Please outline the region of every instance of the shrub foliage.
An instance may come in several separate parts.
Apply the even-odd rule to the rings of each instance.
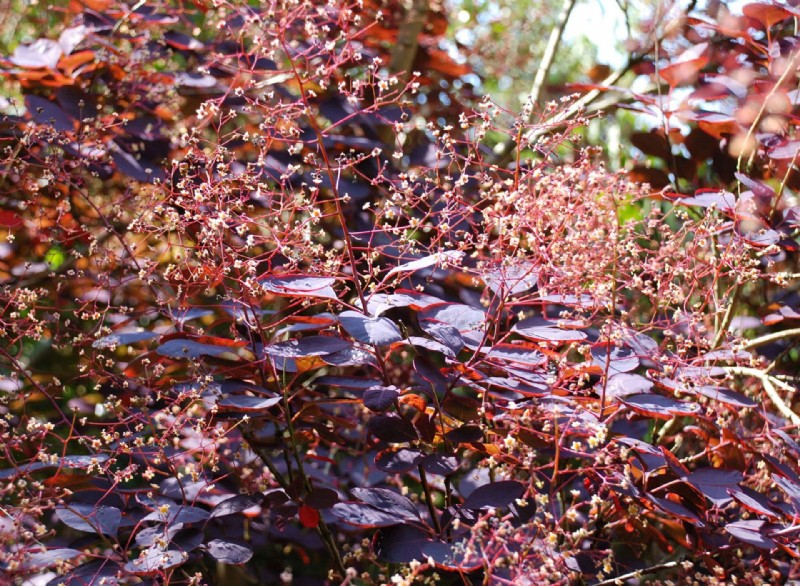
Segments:
[[[797,578],[800,448],[794,402],[798,331],[796,157],[797,65],[796,8],[750,3],[738,19],[721,11],[675,24],[653,20],[654,52],[634,65],[658,84],[653,94],[628,95],[621,106],[642,111],[657,123],[630,140],[649,159],[629,174],[605,170],[600,149],[581,147],[578,129],[587,122],[573,95],[513,115],[473,92],[464,60],[445,48],[446,9],[427,7],[410,23],[402,2],[186,2],[125,4],[114,0],[84,0],[70,4],[63,29],[5,56],[1,73],[22,92],[0,123],[1,386],[0,563],[9,581],[44,575],[53,584],[346,583],[608,584],[644,576],[676,581],[777,583]],[[403,55],[408,27],[419,26],[418,45]],[[491,147],[509,140],[515,145],[512,159]]]

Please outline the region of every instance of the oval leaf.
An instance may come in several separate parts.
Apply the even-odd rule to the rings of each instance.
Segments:
[[[462,508],[471,509],[502,508],[508,506],[518,499],[522,497],[525,492],[525,488],[523,484],[519,482],[511,480],[505,480],[486,484],[479,487],[469,494],[464,503]]]

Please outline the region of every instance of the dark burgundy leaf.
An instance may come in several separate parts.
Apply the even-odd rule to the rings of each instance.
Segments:
[[[408,525],[398,525],[381,529],[377,532],[373,540],[373,548],[377,556],[386,562],[406,564],[414,560],[420,561],[426,559],[421,550],[426,544],[432,541],[428,533],[419,527]]]
[[[369,409],[376,412],[383,412],[390,408],[398,398],[400,394],[396,387],[387,387],[377,386],[364,391],[362,398],[364,405]]]
[[[118,508],[106,506],[97,506],[86,503],[77,503],[56,509],[56,516],[64,523],[75,530],[92,533],[101,533],[110,537],[116,537],[122,518],[121,512]]]
[[[314,356],[323,356],[328,355],[348,349],[352,347],[350,343],[339,337],[330,336],[314,335],[269,345],[264,348],[264,352],[269,356],[287,358],[300,358]]]
[[[463,504],[464,509],[475,509],[498,508],[506,507],[522,497],[525,492],[525,487],[522,483],[511,480],[505,480],[482,485],[470,493]]]
[[[450,351],[449,354],[454,355],[458,354],[464,346],[464,341],[458,329],[452,325],[434,322],[430,320],[423,320],[420,326],[438,342],[444,345]]]
[[[638,413],[660,419],[670,419],[675,416],[689,416],[696,415],[700,410],[699,404],[691,403],[687,403],[659,395],[647,393],[628,396],[623,398],[622,401],[633,410]]]
[[[25,95],[25,104],[29,115],[33,121],[39,124],[50,126],[56,130],[63,132],[69,132],[75,129],[76,120],[69,114],[59,106],[50,100],[34,95]]]
[[[762,182],[742,173],[736,172],[735,177],[750,190],[752,191],[755,197],[763,200],[770,201],[774,198],[776,194],[773,188]]]
[[[653,386],[653,382],[640,375],[627,373],[620,373],[610,376],[605,384],[606,398],[613,401],[620,400],[624,397],[636,394],[649,393]],[[596,387],[597,394],[603,393],[603,382],[601,381]]]
[[[318,510],[323,510],[331,507],[339,501],[339,495],[335,490],[328,488],[314,488],[307,496],[303,503]]]
[[[464,425],[460,427],[449,431],[444,435],[448,441],[455,443],[465,443],[478,442],[484,440],[484,433],[482,428],[477,425]]]
[[[738,539],[743,542],[761,549],[768,550],[777,546],[776,542],[772,539],[764,534],[766,529],[767,523],[762,520],[744,520],[726,524],[725,530]]]
[[[489,271],[481,277],[488,288],[495,294],[515,295],[529,291],[537,285],[538,281],[539,273],[535,270],[533,265],[528,263],[524,263],[519,265],[503,266]]]
[[[648,494],[648,498],[662,510],[681,520],[692,524],[698,527],[705,527],[705,525],[701,519],[692,511],[684,505],[665,498],[656,497],[652,495]]]
[[[253,551],[249,545],[221,539],[213,539],[207,543],[207,551],[216,561],[226,564],[241,565],[249,561],[253,555]]]
[[[115,145],[116,148],[111,149],[111,156],[117,169],[126,176],[137,181],[148,183],[163,179],[164,173],[161,167],[152,162],[140,157],[139,158]]]
[[[49,568],[63,562],[71,560],[79,556],[84,555],[82,551],[69,548],[57,548],[49,550],[34,552],[29,555],[23,564],[23,569],[28,570],[39,570]]]
[[[332,287],[335,282],[333,278],[309,276],[307,275],[286,275],[278,277],[268,277],[259,281],[259,284],[267,291],[276,295],[292,297],[297,296],[313,297],[318,298],[336,300],[337,298],[336,294]]]
[[[459,462],[456,456],[449,456],[441,454],[430,454],[422,459],[420,463],[424,470],[431,474],[447,476],[456,472],[459,468]]]
[[[539,350],[516,344],[499,343],[489,348],[480,348],[481,352],[485,352],[484,358],[516,363],[531,366],[543,366],[547,361],[547,356]]]
[[[419,439],[415,430],[412,424],[398,415],[393,413],[388,413],[375,416],[370,419],[368,423],[368,430],[379,439],[391,443],[399,443],[415,441]]]
[[[690,388],[690,391],[694,391],[715,401],[741,408],[752,408],[757,406],[756,402],[742,394],[722,387],[704,385],[702,386]]]
[[[427,306],[419,312],[420,324],[424,320],[429,320],[446,324],[451,326],[462,332],[466,332],[476,330],[482,330],[485,325],[486,315],[484,311],[466,305],[455,303],[443,303]]]
[[[381,317],[368,317],[354,311],[345,311],[338,316],[339,321],[344,329],[356,340],[365,344],[376,345],[387,345],[402,340],[403,337],[399,329],[391,320]]]
[[[725,212],[731,212],[735,209],[736,201],[734,194],[726,191],[699,191],[692,197],[683,197],[677,200],[677,204],[689,206],[697,206],[705,208],[715,207],[718,210]]]
[[[780,160],[794,160],[800,156],[800,140],[790,140],[772,149],[768,152],[768,156],[773,159]]]
[[[400,289],[396,292],[392,294],[377,293],[368,298],[367,302],[367,306],[370,313],[376,315],[382,314],[388,310],[394,308],[404,307],[423,308],[436,304],[442,304],[444,301],[436,297],[417,292]]]
[[[332,507],[331,511],[336,518],[345,523],[362,528],[366,528],[389,527],[403,523],[403,519],[394,514],[379,510],[369,505],[353,502],[346,502],[344,503],[338,503]]]
[[[180,32],[171,30],[164,33],[164,39],[166,43],[176,49],[184,51],[188,50],[193,51],[198,51],[203,49],[205,45],[197,39]]]
[[[587,335],[582,332],[574,330],[563,329],[559,327],[557,322],[555,322],[536,317],[532,317],[523,320],[514,325],[512,330],[524,337],[537,341],[560,344],[580,342],[586,339]]]
[[[322,361],[333,366],[359,366],[370,365],[378,368],[378,364],[373,353],[364,349],[351,346],[347,348],[321,357]]]
[[[314,379],[314,385],[322,385],[358,391],[362,391],[375,386],[380,386],[380,381],[372,378],[339,376],[335,375],[325,375]]]
[[[251,412],[264,411],[281,402],[282,398],[280,396],[272,397],[258,397],[242,395],[228,395],[217,403],[220,408],[246,412]]]
[[[356,498],[382,511],[389,513],[399,518],[413,520],[418,519],[420,516],[415,505],[406,497],[392,490],[380,488],[354,488],[351,492]]]
[[[256,358],[247,349],[241,346],[227,345],[219,345],[200,342],[189,339],[173,339],[167,341],[156,348],[156,352],[160,355],[175,359],[198,358],[205,356],[233,361],[240,361],[244,358],[252,359]]]
[[[737,489],[739,483],[743,481],[744,477],[742,473],[737,470],[729,470],[714,468],[700,468],[690,473],[687,478],[687,481],[697,488],[710,500],[718,507],[723,507],[731,501],[731,497],[728,491]]]
[[[207,520],[210,516],[209,512],[199,507],[180,505],[167,506],[165,513],[159,509],[151,512],[142,519],[144,521],[156,521],[160,523],[175,524],[186,524],[202,522]]]
[[[210,518],[215,518],[240,513],[260,506],[264,499],[263,495],[257,494],[253,495],[239,494],[218,503],[211,512]]]
[[[772,504],[766,496],[747,487],[741,487],[729,491],[730,496],[747,510],[771,518],[778,518],[779,516],[772,507]]]
[[[77,567],[63,575],[59,575],[47,582],[46,586],[119,586],[123,583],[118,580],[117,576],[123,568],[121,565],[106,558],[101,561],[94,561],[83,564]]]
[[[609,376],[621,373],[626,373],[634,370],[639,367],[640,363],[639,359],[632,349],[626,347],[622,348],[614,346],[609,349],[609,344],[598,344],[592,348],[591,353],[594,365],[601,369],[604,373],[607,371]]]
[[[139,331],[141,332],[121,332],[109,335],[99,339],[93,342],[92,347],[101,349],[112,348],[121,345],[128,345],[155,338],[159,334],[151,332]]]
[[[156,548],[148,548],[143,551],[140,556],[125,565],[125,570],[133,574],[140,575],[146,575],[158,573],[164,570],[178,566],[186,562],[187,556],[184,552],[172,550],[164,550]]]
[[[415,468],[424,455],[423,453],[416,449],[408,448],[389,448],[378,453],[375,458],[375,465],[378,469],[391,474],[400,474]]]

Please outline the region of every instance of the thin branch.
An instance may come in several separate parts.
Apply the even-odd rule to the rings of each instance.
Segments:
[[[777,341],[791,338],[796,336],[800,336],[800,328],[794,328],[768,334],[753,339],[747,342],[743,347],[744,350],[748,350]]]
[[[625,580],[635,579],[647,574],[657,572],[662,570],[674,568],[678,566],[680,562],[669,562],[657,565],[641,570],[635,571],[596,583],[595,586],[612,586],[624,584]]]
[[[539,66],[536,72],[532,87],[527,98],[530,105],[534,106],[538,103],[541,96],[541,91],[548,76],[553,63],[569,18],[577,0],[566,0],[566,2],[551,33]],[[527,118],[527,122],[531,121],[533,114],[532,109]]]
[[[796,389],[774,377],[763,372],[757,369],[745,367],[723,367],[726,372],[733,375],[750,376],[760,380],[768,396],[779,412],[795,426],[800,427],[800,418],[778,394],[776,387],[778,387],[789,392],[795,392]]]
[[[712,343],[711,349],[718,348],[723,341],[728,331],[728,329],[733,318],[733,314],[738,303],[739,296],[743,285],[736,283],[728,306],[722,321],[719,326]]]

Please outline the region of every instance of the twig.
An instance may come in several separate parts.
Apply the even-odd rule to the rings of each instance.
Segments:
[[[795,392],[796,389],[774,377],[763,372],[757,369],[745,367],[722,367],[726,372],[733,375],[750,376],[758,379],[762,382],[764,389],[768,396],[779,412],[795,426],[800,427],[800,418],[787,404],[780,396],[777,391],[776,386],[789,392]]]
[[[712,349],[718,348],[724,339],[728,331],[729,326],[733,318],[733,314],[737,305],[739,296],[743,285],[736,283],[728,306],[722,321],[719,326],[712,343]]]
[[[576,3],[576,0],[566,0],[566,1],[555,25],[551,31],[550,37],[538,68],[530,91],[527,99],[531,106],[535,106],[538,102],[541,96],[541,91],[554,61],[555,56],[559,47],[562,36],[572,11]],[[531,121],[533,113],[532,109],[527,118],[527,122]]]
[[[800,336],[800,328],[794,328],[768,334],[749,340],[743,347],[744,350],[748,350],[777,341],[797,336]]]
[[[635,571],[596,583],[595,586],[610,586],[623,584],[626,580],[640,577],[644,575],[660,571],[677,567],[680,563],[676,562],[668,562],[666,563],[657,565],[641,570]]]

